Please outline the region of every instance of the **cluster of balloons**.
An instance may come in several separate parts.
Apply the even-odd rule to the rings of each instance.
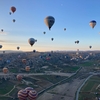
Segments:
[[[36,100],[36,99],[38,95],[37,91],[35,90],[31,87],[26,87],[28,88],[23,89],[18,92],[18,96],[19,100],[27,100],[25,99],[32,100]]]
[[[11,12],[9,12],[10,15],[16,11],[16,8],[13,6],[10,8]],[[17,20],[13,19],[13,22],[15,22]],[[11,13],[11,12],[13,12]]]
[[[79,42],[79,41],[78,39],[77,41],[74,42],[78,44]]]

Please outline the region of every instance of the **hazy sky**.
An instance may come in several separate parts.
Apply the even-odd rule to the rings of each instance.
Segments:
[[[91,50],[100,50],[100,4],[100,0],[0,0],[0,28],[4,30],[4,32],[0,32],[0,44],[3,45],[2,49],[0,50],[17,50],[17,46],[19,46],[20,50],[27,51],[31,51],[34,49],[38,51],[44,51],[49,50],[47,51],[56,50],[78,50],[76,49],[83,50],[89,50],[89,47],[91,44],[92,48]],[[54,17],[55,18],[55,22],[50,31],[44,22],[45,17],[49,16],[49,15]],[[33,38],[37,39],[37,42],[31,47],[28,42],[28,38]],[[89,22],[92,20],[96,20],[97,24],[93,30],[89,25]],[[17,11],[13,14],[9,15],[10,10],[11,6],[15,6]],[[81,41],[80,42],[79,44],[75,44],[76,39],[77,40]],[[17,22],[13,23],[12,19],[13,21],[14,18]],[[46,34],[42,34],[45,30]],[[54,38],[53,42],[50,38]],[[64,28],[66,28],[66,31],[64,31]]]

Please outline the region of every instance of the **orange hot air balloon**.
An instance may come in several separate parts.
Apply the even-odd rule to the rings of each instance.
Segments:
[[[25,69],[26,71],[30,71],[30,66],[26,66]]]
[[[26,63],[26,59],[22,59],[22,62],[25,63]]]
[[[36,100],[37,96],[38,96],[37,91],[33,90],[31,90],[28,94],[28,100]]]
[[[8,71],[8,68],[4,67],[3,69],[3,73],[5,73],[5,75]]]
[[[18,96],[19,100],[27,100],[28,94],[26,90],[24,89],[23,89],[18,92]]]
[[[16,11],[16,8],[13,6],[10,8],[13,13]]]
[[[18,81],[21,81],[23,77],[21,76],[23,75],[18,74],[17,77]]]

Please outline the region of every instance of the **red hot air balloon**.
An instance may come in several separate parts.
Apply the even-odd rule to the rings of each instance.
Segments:
[[[13,6],[10,8],[13,13],[16,11],[16,8]]]
[[[21,77],[23,76],[19,74],[20,75],[17,75],[18,82],[19,81],[21,81],[23,77]]]
[[[28,96],[28,94],[26,90],[23,89],[18,92],[18,96],[19,100],[26,100]]]
[[[28,95],[28,100],[36,100],[36,99],[38,95],[36,91],[34,90],[33,90],[29,92]]]

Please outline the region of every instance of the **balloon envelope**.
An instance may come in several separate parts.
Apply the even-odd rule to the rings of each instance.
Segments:
[[[30,66],[26,66],[25,69],[26,71],[30,71]]]
[[[16,10],[17,9],[13,6],[11,7],[11,11],[14,13]]]
[[[96,23],[96,22],[97,21],[94,20],[90,21],[89,25],[93,28],[95,27]]]
[[[8,71],[8,68],[4,67],[3,69],[3,73],[5,73],[5,75]]]
[[[21,81],[23,77],[21,76],[23,75],[18,74],[17,77],[18,81]]]
[[[2,45],[0,45],[0,48],[2,48]]]
[[[14,22],[17,20],[13,19],[13,23]]]
[[[28,93],[33,90],[35,90],[31,87],[28,87],[24,89],[28,92]]]
[[[38,95],[36,91],[35,90],[31,90],[28,94],[28,99],[31,100],[35,100],[36,99]]]
[[[49,31],[55,22],[55,18],[51,16],[47,16],[44,20],[45,23],[49,29]]]
[[[38,40],[33,39],[35,38],[30,38],[28,41],[31,46],[33,46],[33,44]]]
[[[17,47],[18,51],[20,48],[21,47]]]
[[[28,94],[26,90],[24,89],[23,89],[18,92],[18,96],[19,100],[26,100],[26,99],[28,96]]]

